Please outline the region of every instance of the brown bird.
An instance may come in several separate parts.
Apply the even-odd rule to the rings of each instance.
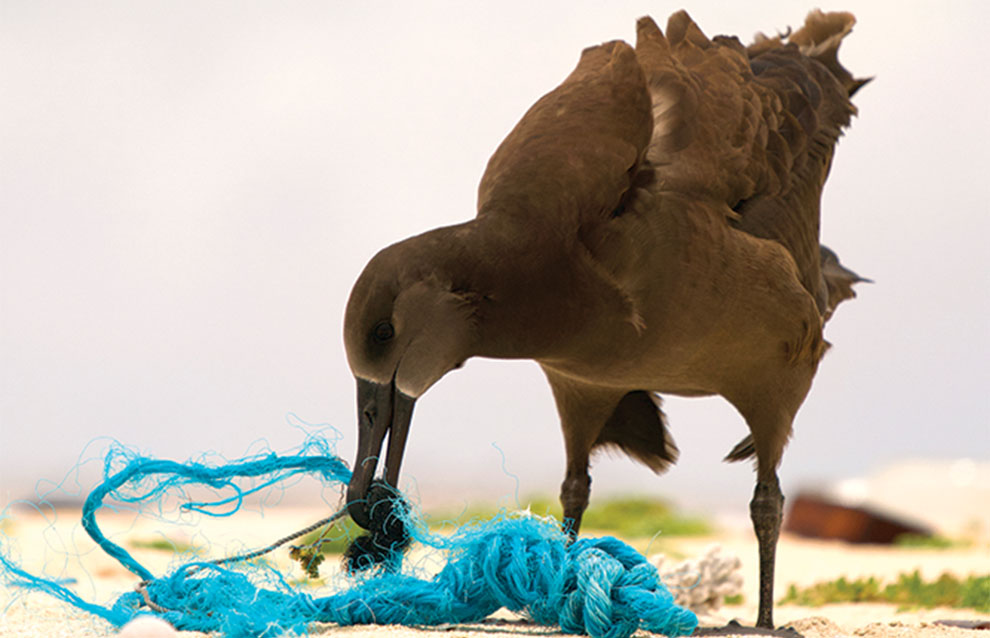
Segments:
[[[598,448],[615,447],[660,474],[678,458],[656,392],[688,396],[721,395],[738,409],[752,432],[725,457],[732,462],[755,457],[757,482],[750,508],[761,556],[758,626],[772,627],[773,569],[783,501],[776,472],[798,408],[802,404],[826,347],[822,324],[859,278],[819,244],[820,197],[840,132],[856,111],[848,99],[865,81],[856,79],[837,62],[836,49],[855,23],[852,14],[811,12],[803,28],[788,36],[762,37],[746,48],[735,37],[708,38],[683,10],[670,17],[665,35],[649,17],[639,20],[636,48],[618,40],[586,49],[565,81],[534,104],[493,154],[480,183],[477,217],[467,222],[433,230],[386,247],[370,261],[354,286],[346,310],[344,334],[349,363],[357,381],[359,428],[357,459],[347,495],[351,517],[365,528],[370,520],[365,499],[387,434],[384,481],[396,486],[414,402],[445,374],[473,356],[536,360],[546,374],[561,418],[567,462],[560,498],[571,533],[577,534],[590,495],[589,455]]]

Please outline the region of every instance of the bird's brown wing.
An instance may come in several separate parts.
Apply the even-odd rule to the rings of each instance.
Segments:
[[[638,21],[637,53],[653,100],[654,129],[647,156],[636,182],[652,181],[651,191],[676,191],[721,207],[734,226],[757,237],[775,240],[788,249],[797,264],[803,285],[825,311],[827,297],[821,274],[819,251],[819,202],[837,138],[854,111],[848,96],[861,85],[836,60],[836,48],[855,22],[851,14],[809,14],[806,25],[788,38],[764,39],[747,49],[732,37],[707,38],[683,10],[669,17],[666,36],[649,17]]]
[[[545,220],[556,226],[575,228],[583,219],[607,216],[618,206],[630,183],[631,176],[645,153],[652,129],[650,101],[642,71],[632,48],[624,42],[616,41],[585,49],[575,69],[562,84],[533,105],[493,154],[479,186],[478,216],[526,214],[529,225]]]

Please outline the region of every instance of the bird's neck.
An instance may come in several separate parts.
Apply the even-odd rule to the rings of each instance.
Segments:
[[[592,328],[588,317],[602,316],[597,306],[608,302],[608,296],[597,290],[597,275],[575,264],[574,249],[552,228],[542,228],[534,223],[507,224],[505,219],[487,219],[482,217],[460,225],[431,230],[429,243],[437,247],[431,256],[436,268],[475,305],[476,339],[470,355],[497,358],[519,358],[536,359],[551,358],[565,351],[573,341]]]

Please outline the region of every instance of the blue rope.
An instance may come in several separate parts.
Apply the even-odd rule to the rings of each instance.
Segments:
[[[161,496],[168,487],[200,484],[242,492],[231,480],[240,477],[266,477],[266,485],[299,473],[315,473],[330,485],[348,481],[350,473],[343,462],[320,445],[306,445],[298,454],[282,456],[271,454],[214,466],[196,462],[183,463],[132,456],[120,471],[111,471],[118,459],[107,458],[105,480],[91,492],[83,507],[83,526],[101,548],[146,582],[146,594],[160,611],[155,613],[180,630],[220,632],[231,638],[279,636],[288,631],[304,633],[309,623],[431,625],[479,622],[501,607],[523,614],[538,624],[560,626],[564,631],[602,638],[626,638],[639,628],[671,636],[690,635],[698,623],[694,613],[675,605],[654,567],[640,554],[617,538],[582,538],[571,544],[556,521],[502,514],[490,521],[463,526],[448,537],[429,533],[420,521],[406,521],[416,540],[448,552],[448,563],[430,580],[383,569],[356,581],[352,588],[324,597],[314,597],[291,586],[280,573],[270,567],[252,565],[250,574],[207,562],[189,562],[158,579],[123,548],[104,537],[94,517],[108,495],[129,503]],[[87,602],[58,582],[30,575],[0,552],[0,566],[8,583],[48,593],[119,626],[140,614],[149,613],[143,593],[123,593],[109,608]],[[121,493],[126,485],[150,477],[155,483],[140,495]]]

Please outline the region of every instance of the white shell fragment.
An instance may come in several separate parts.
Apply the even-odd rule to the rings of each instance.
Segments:
[[[173,638],[178,636],[178,632],[167,622],[154,616],[148,615],[142,615],[135,618],[122,627],[118,634],[119,638]]]

